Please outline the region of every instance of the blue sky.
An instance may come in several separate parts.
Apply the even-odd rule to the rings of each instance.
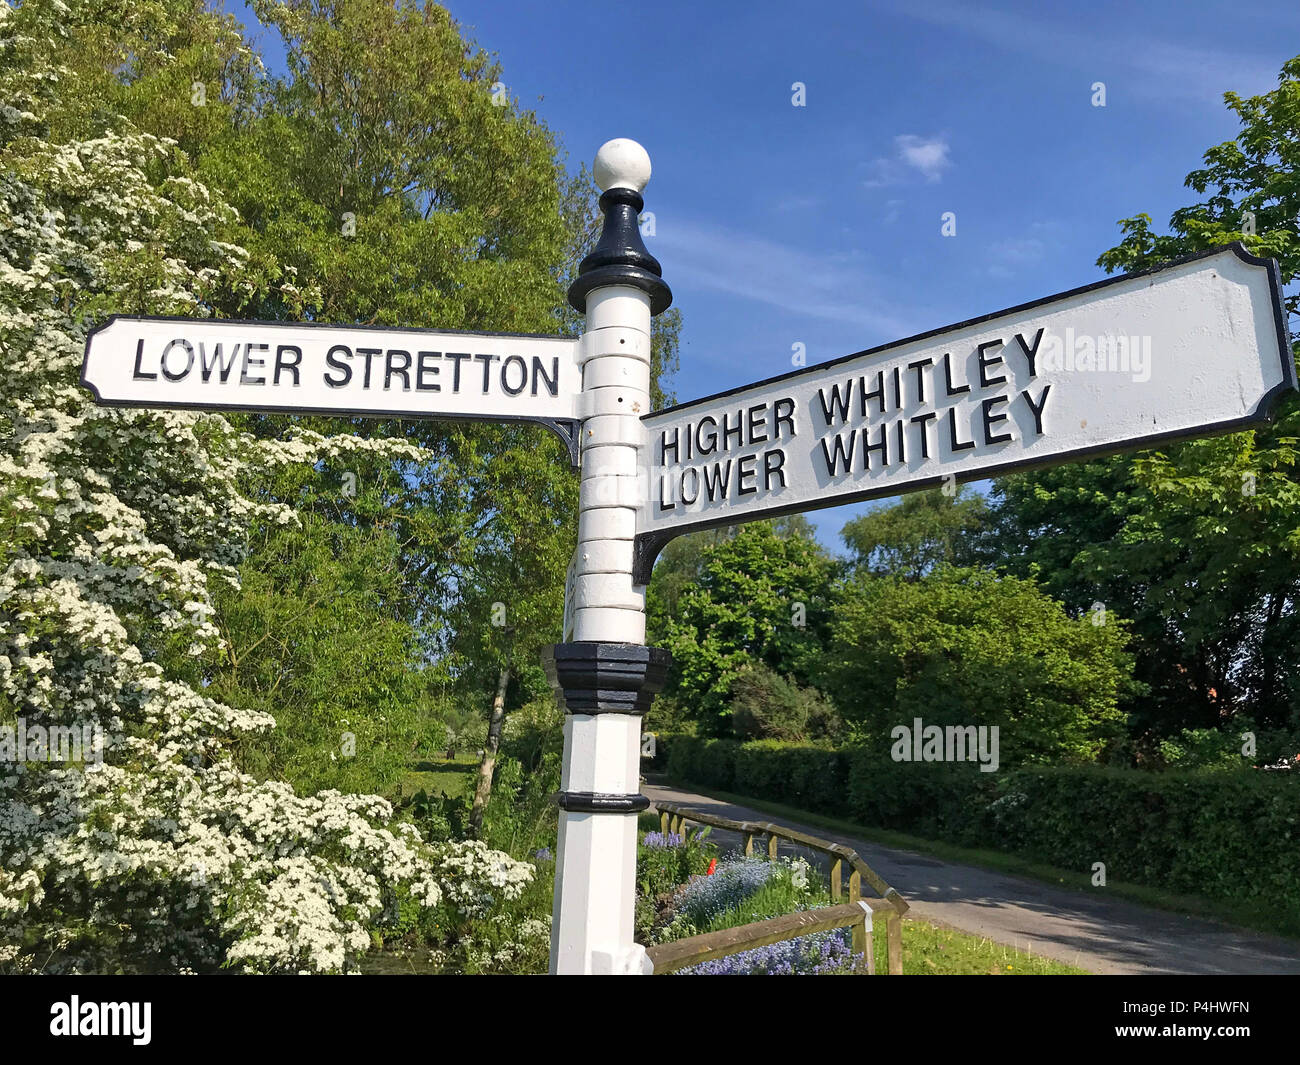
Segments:
[[[810,364],[1073,287],[1103,277],[1094,259],[1118,240],[1117,220],[1145,210],[1163,228],[1172,210],[1193,200],[1182,181],[1208,147],[1235,136],[1237,125],[1221,101],[1225,89],[1251,95],[1272,89],[1282,62],[1300,52],[1300,4],[1292,0],[1180,0],[990,3],[963,2],[743,3],[458,2],[446,4],[468,34],[501,59],[508,91],[556,132],[574,170],[608,138],[628,135],[647,146],[655,173],[644,195],[657,232],[646,243],[661,262],[685,321],[677,397],[686,400],[790,370],[792,344],[804,344]],[[809,514],[829,545],[857,506]],[[956,236],[941,237],[941,215],[956,214]],[[806,85],[806,107],[791,106],[794,82]],[[1105,84],[1105,107],[1092,106],[1096,81]]]

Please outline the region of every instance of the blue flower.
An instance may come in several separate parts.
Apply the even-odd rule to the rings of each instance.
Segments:
[[[757,948],[680,970],[676,975],[819,975],[836,973],[857,964],[862,956],[852,953],[848,930],[838,929],[830,932],[817,933]]]
[[[641,842],[643,846],[649,849],[673,849],[683,845],[683,836],[677,833],[664,833],[657,831],[646,832]]]

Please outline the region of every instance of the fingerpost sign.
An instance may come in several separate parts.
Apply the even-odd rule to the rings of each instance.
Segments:
[[[576,550],[566,575],[562,640],[544,651],[544,665],[566,708],[551,958],[552,973],[645,973],[650,968],[644,949],[633,941],[638,813],[650,805],[639,789],[642,718],[665,679],[669,655],[645,644],[645,591],[656,555],[672,537],[710,526],[734,524],[1248,427],[1268,420],[1281,395],[1297,387],[1277,266],[1233,244],[1138,274],[1125,275],[656,412],[650,412],[651,320],[673,300],[659,263],[646,249],[637,224],[651,163],[640,144],[622,138],[603,144],[594,161],[605,225],[567,295],[587,321],[581,338],[275,322],[113,316],[88,336],[82,381],[99,402],[114,406],[339,414],[351,417],[531,420],[561,435],[580,477]]]

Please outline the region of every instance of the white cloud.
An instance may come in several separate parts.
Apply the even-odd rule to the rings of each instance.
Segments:
[[[862,346],[916,332],[908,322],[895,313],[883,283],[856,252],[811,252],[749,233],[677,218],[668,226],[662,218],[649,250],[670,267],[674,287],[688,285],[753,300],[792,313],[871,329],[872,335],[864,336]]]
[[[938,182],[942,173],[950,164],[948,157],[949,145],[941,138],[924,138],[906,133],[896,138],[896,145],[900,156],[905,163],[921,172],[928,182]]]
[[[868,189],[901,183],[917,172],[929,183],[939,182],[944,171],[952,165],[949,156],[950,145],[942,136],[924,137],[913,134],[901,134],[894,138],[894,155],[875,159],[870,165],[870,176],[865,183]]]

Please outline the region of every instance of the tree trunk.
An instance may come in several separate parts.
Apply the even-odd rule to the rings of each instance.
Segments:
[[[476,837],[480,835],[485,807],[490,797],[494,770],[505,713],[505,696],[511,673],[510,668],[501,668],[496,693],[493,701],[487,737],[480,767],[470,819],[470,833]]]

